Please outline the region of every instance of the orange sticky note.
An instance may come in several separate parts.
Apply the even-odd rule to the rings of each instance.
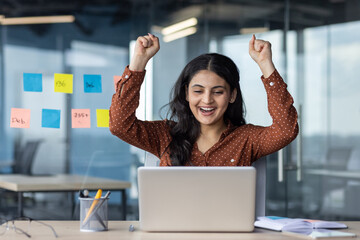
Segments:
[[[115,93],[117,89],[116,90],[117,84],[120,80],[121,80],[122,76],[115,76],[113,77],[114,81],[114,85]]]
[[[90,109],[73,109],[71,110],[72,124],[72,128],[89,128],[91,127],[90,114]]]
[[[13,128],[30,128],[30,109],[11,108],[11,112],[10,127]]]
[[[63,74],[55,73],[54,76],[54,91],[56,92],[73,93],[73,74]]]
[[[107,109],[96,109],[97,119],[97,127],[109,127],[109,110]]]

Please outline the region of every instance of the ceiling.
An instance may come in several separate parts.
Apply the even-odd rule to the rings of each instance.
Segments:
[[[0,3],[0,13],[6,17],[38,16],[61,15],[65,15],[72,14],[76,16],[87,17],[102,17],[111,19],[110,24],[114,25],[133,20],[141,19],[149,25],[165,26],[178,21],[186,19],[190,17],[197,17],[200,23],[210,23],[212,30],[237,29],[244,27],[268,27],[271,29],[284,29],[285,9],[288,5],[289,29],[301,29],[335,23],[358,20],[360,19],[360,0],[303,0],[299,1],[289,0],[151,0],[48,0],[2,0]],[[33,25],[32,29],[37,29]]]

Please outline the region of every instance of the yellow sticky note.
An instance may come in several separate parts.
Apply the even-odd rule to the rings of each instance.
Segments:
[[[97,119],[97,127],[109,127],[109,110],[107,109],[96,109]]]
[[[73,74],[63,74],[55,73],[54,76],[54,88],[55,92],[73,93]]]

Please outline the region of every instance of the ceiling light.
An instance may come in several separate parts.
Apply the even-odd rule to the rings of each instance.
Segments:
[[[191,18],[186,20],[169,26],[162,29],[161,33],[164,35],[168,35],[181,30],[187,28],[194,26],[198,23],[198,20],[195,18]]]
[[[191,27],[180,31],[174,32],[176,33],[169,34],[163,37],[163,41],[165,42],[169,42],[183,37],[191,35],[195,33],[196,33],[197,29],[196,27]]]
[[[64,15],[62,16],[49,16],[33,17],[29,17],[9,18],[4,18],[0,19],[0,23],[3,25],[15,25],[34,24],[43,24],[62,23],[70,23],[75,21],[75,17],[71,15]]]
[[[260,33],[269,31],[269,28],[267,27],[256,27],[252,28],[244,28],[240,29],[240,33],[243,34],[249,34]]]

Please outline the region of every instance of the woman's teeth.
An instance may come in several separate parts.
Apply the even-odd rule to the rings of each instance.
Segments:
[[[201,106],[200,110],[204,112],[210,112],[214,110],[214,108],[202,108]]]

